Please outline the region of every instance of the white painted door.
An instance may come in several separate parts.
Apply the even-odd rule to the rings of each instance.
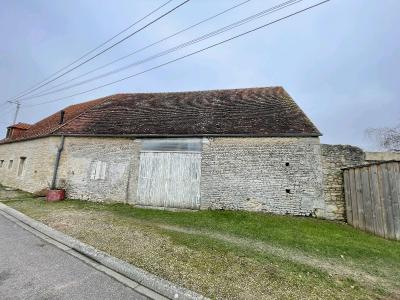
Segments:
[[[140,157],[140,161],[138,185],[138,204],[145,206],[194,209],[198,209],[200,205],[200,184],[201,162],[201,154],[194,152],[141,152]]]

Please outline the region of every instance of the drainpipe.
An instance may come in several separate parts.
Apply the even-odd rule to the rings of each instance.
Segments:
[[[55,189],[57,177],[58,169],[61,156],[62,150],[63,152],[65,137],[63,136],[61,136],[61,141],[59,147],[58,146],[57,153],[54,168],[52,181],[50,189],[53,190]]]

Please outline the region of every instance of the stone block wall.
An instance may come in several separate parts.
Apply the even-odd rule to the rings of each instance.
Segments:
[[[0,161],[4,161],[2,167],[0,167],[0,184],[6,185],[33,193],[37,193],[46,189],[51,183],[57,149],[60,141],[60,137],[47,137],[27,141],[23,141],[0,145]],[[18,173],[21,157],[25,157],[24,167],[20,176]],[[8,167],[11,159],[13,163],[11,168]]]
[[[329,219],[345,220],[345,205],[344,192],[343,173],[342,168],[363,164],[365,161],[365,155],[362,149],[348,145],[333,145],[321,144],[322,171],[323,173],[323,189],[325,206],[325,210],[316,215],[322,217]]]
[[[259,211],[281,214],[306,215],[313,215],[316,210],[323,210],[324,206],[322,194],[322,181],[319,138],[212,138],[203,144],[201,188],[201,208]]]
[[[319,145],[319,138],[241,138],[215,138],[203,139],[203,146],[201,168],[201,209],[227,209],[271,212],[279,214],[312,215],[323,218],[345,220],[345,207],[342,168],[365,163],[365,153],[359,148],[346,145]],[[58,187],[66,187],[68,198],[103,201],[136,203],[141,139],[110,138],[66,137],[60,163],[57,183]],[[4,161],[0,171],[0,184],[35,193],[47,189],[52,179],[55,159],[61,137],[47,137],[32,140],[0,145],[0,160]],[[21,156],[26,158],[23,171],[18,173]],[[9,161],[13,159],[13,165],[9,169]]]
[[[58,185],[66,187],[68,198],[81,199],[95,201],[105,201],[134,202],[136,194],[136,187],[138,167],[139,152],[139,148],[138,144],[135,140],[122,138],[100,138],[78,137],[67,137],[65,140],[64,150],[61,157],[58,180]]]

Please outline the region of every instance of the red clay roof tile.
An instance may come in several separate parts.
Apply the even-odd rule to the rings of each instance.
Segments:
[[[189,92],[155,93],[120,94],[70,106],[65,109],[65,121],[63,125],[59,125],[60,114],[57,113],[35,124],[25,132],[23,139],[51,135],[135,136],[208,136],[212,135],[221,136],[237,135],[250,136],[317,136],[321,135],[319,131],[282,87],[271,87],[269,88],[256,88]]]
[[[29,129],[32,125],[31,124],[23,123],[20,123],[22,122],[6,127],[9,128],[15,128],[25,130]]]

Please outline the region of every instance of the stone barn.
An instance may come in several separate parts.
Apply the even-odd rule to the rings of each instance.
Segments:
[[[65,189],[69,198],[97,201],[118,201],[146,207],[190,209],[221,209],[258,211],[298,215],[314,215],[339,219],[342,211],[335,215],[336,203],[327,203],[324,190],[321,148],[319,140],[320,132],[283,88],[279,87],[257,88],[190,92],[119,94],[70,106],[32,125],[19,123],[9,127],[6,138],[0,141],[0,184],[40,194],[51,186]]]

